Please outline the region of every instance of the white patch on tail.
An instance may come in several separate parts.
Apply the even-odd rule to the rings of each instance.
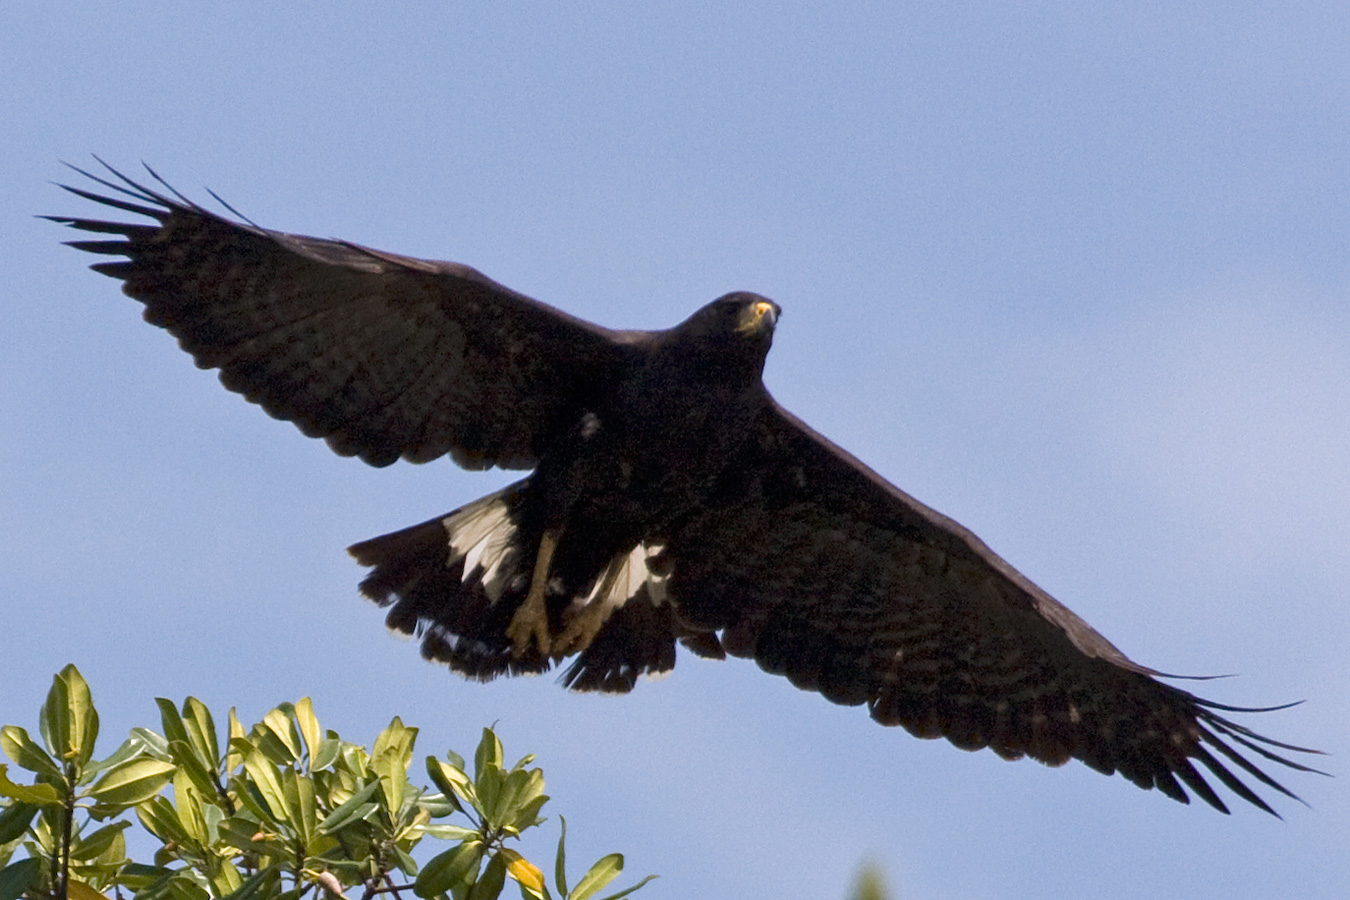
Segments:
[[[482,569],[479,579],[490,599],[495,603],[500,598],[513,568],[508,563],[515,554],[511,545],[516,529],[509,516],[509,507],[504,496],[517,487],[513,485],[466,505],[441,521],[448,534],[449,554],[446,565],[450,566],[462,559],[464,563],[462,580],[467,582],[478,568]]]
[[[573,601],[576,606],[589,607],[597,603],[604,607],[605,615],[622,606],[635,595],[645,583],[648,587],[648,596],[654,604],[658,605],[666,601],[666,584],[670,574],[657,575],[649,569],[647,561],[664,551],[664,545],[639,543],[629,554],[614,558],[598,577],[588,595]]]

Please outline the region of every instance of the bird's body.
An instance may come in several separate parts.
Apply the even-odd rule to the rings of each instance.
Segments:
[[[874,719],[920,735],[1058,765],[1071,757],[1185,801],[1185,788],[1227,811],[1194,762],[1244,799],[1271,810],[1229,767],[1288,795],[1239,750],[1304,770],[1269,747],[1291,750],[1217,714],[1222,707],[1158,680],[956,523],[914,500],[778,406],[760,379],[780,308],[754,293],[728,293],[667,331],[610,331],[512,292],[462,264],[431,262],[240,224],[119,177],[123,184],[94,179],[134,202],[70,188],[82,197],[153,218],[154,225],[60,218],[60,222],[115,239],[73,242],[81,249],[122,258],[95,265],[146,306],[146,319],[171,331],[203,367],[220,367],[222,383],[343,452],[376,465],[450,455],[464,467],[532,468],[526,479],[450,513],[350,548],[369,571],[361,590],[387,609],[391,628],[420,635],[424,654],[474,679],[545,669],[570,658],[563,682],[576,689],[628,691],[640,675],[670,670],[679,644],[702,656],[740,655],[838,703],[865,704]]]

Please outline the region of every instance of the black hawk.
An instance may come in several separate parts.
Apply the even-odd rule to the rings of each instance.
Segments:
[[[775,403],[760,378],[781,308],[753,292],[728,293],[666,331],[614,331],[583,321],[513,291],[464,265],[403,257],[345,242],[276,232],[216,215],[171,190],[147,188],[110,169],[112,181],[77,169],[113,194],[66,187],[80,197],[150,219],[146,224],[51,216],[72,228],[112,238],[70,242],[81,250],[119,258],[93,265],[145,306],[144,319],[171,332],[202,368],[219,368],[221,383],[335,449],[376,466],[449,456],[466,468],[532,469],[525,479],[452,512],[349,548],[369,571],[360,590],[387,611],[390,628],[420,636],[423,655],[473,679],[544,670],[570,659],[562,679],[570,689],[627,692],[639,677],[672,669],[678,643],[702,657],[743,656],[836,703],[866,706],[873,719],[923,737],[1057,765],[1072,758],[1188,803],[1186,787],[1218,809],[1228,810],[1200,769],[1261,810],[1274,811],[1237,774],[1293,797],[1249,757],[1310,771],[1278,751],[1313,752],[1268,739],[1220,714],[1236,710],[1159,681],[958,524],[904,493]]]

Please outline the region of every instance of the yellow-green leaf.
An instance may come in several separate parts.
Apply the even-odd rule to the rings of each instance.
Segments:
[[[59,764],[29,736],[25,729],[11,725],[5,725],[0,730],[0,749],[16,764],[25,769],[48,777],[61,783],[65,782],[64,772]]]
[[[104,895],[86,883],[75,879],[70,879],[67,885],[67,897],[71,900],[108,900]]]
[[[41,783],[29,786],[16,784],[7,777],[7,764],[0,764],[0,796],[4,796],[23,803],[38,806],[62,806],[62,797],[55,787],[49,784]]]
[[[131,806],[155,796],[172,778],[176,768],[173,764],[150,758],[136,758],[120,764],[108,770],[92,787],[89,792],[90,796],[101,805]]]
[[[317,719],[313,711],[312,700],[308,697],[303,697],[296,703],[294,708],[295,720],[309,755],[311,762],[316,758],[323,736]]]
[[[624,862],[622,854],[614,853],[603,857],[592,866],[568,896],[567,900],[586,900],[601,890],[622,872]]]
[[[536,866],[517,852],[508,848],[504,848],[499,851],[499,855],[507,861],[507,870],[513,879],[519,883],[524,891],[528,891],[531,896],[542,898],[544,894],[544,879],[542,871]]]
[[[73,664],[69,664],[56,675],[40,715],[41,730],[51,753],[61,761],[72,763],[82,768],[91,758],[98,731],[98,719],[88,685]]]

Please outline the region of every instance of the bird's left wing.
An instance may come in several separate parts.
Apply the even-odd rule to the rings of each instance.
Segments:
[[[152,219],[147,223],[125,223],[73,217],[47,217],[80,230],[112,238],[71,242],[77,249],[123,258],[96,264],[93,269],[122,280],[125,293],[145,303],[145,319],[171,332],[202,368],[219,368],[222,384],[258,403],[273,416],[293,421],[308,435],[325,438],[335,451],[381,467],[402,458],[421,463],[448,453],[467,468],[531,468],[579,397],[607,378],[626,350],[616,333],[581,320],[504,287],[468,266],[403,257],[345,242],[277,232],[217,215],[171,191],[150,189],[110,169],[112,181],[76,169],[113,193],[106,195],[64,186],[85,199]]]
[[[1192,763],[1198,762],[1237,795],[1270,812],[1270,807],[1235,776],[1235,768],[1281,793],[1290,794],[1243,755],[1240,748],[1298,769],[1306,768],[1271,752],[1264,744],[1290,750],[1216,714],[1221,707],[1157,680],[1153,671],[1131,661],[1085,622],[1007,564],[965,528],[905,494],[771,401],[745,454],[730,467],[714,499],[676,529],[668,539],[669,592],[685,625],[708,632],[716,629],[727,652],[754,658],[763,668],[839,703],[867,705],[873,718],[923,737],[945,737],[964,749],[992,748],[1007,759],[1026,755],[1054,765],[1076,757],[1103,773],[1119,772],[1134,782],[1186,802],[1183,784],[1220,810],[1225,806]]]

